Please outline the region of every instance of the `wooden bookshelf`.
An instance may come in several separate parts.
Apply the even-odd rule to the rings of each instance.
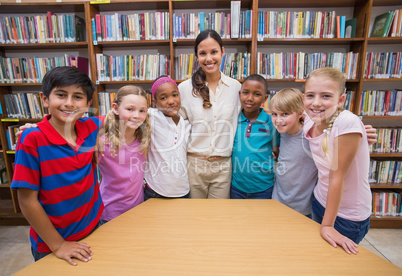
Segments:
[[[0,56],[27,55],[32,52],[39,53],[45,53],[49,49],[62,53],[70,51],[81,51],[89,58],[90,77],[96,84],[96,91],[93,98],[93,106],[95,110],[99,110],[98,92],[110,91],[121,85],[130,84],[137,84],[149,88],[153,80],[131,81],[98,81],[96,54],[102,53],[106,54],[118,51],[150,51],[170,55],[170,71],[173,78],[175,70],[174,66],[175,58],[182,50],[186,53],[193,53],[195,39],[174,39],[173,34],[173,13],[179,13],[206,11],[230,11],[230,1],[226,0],[177,1],[169,0],[119,0],[108,3],[104,2],[75,1],[61,2],[54,0],[24,0],[23,3],[16,3],[2,2],[0,10],[0,16],[45,14],[49,11],[59,14],[66,13],[78,14],[86,21],[86,41],[70,43],[12,44],[0,44]],[[296,0],[247,0],[241,2],[241,10],[253,10],[252,25],[252,34],[250,38],[242,38],[236,39],[224,38],[223,43],[226,49],[239,49],[238,52],[246,52],[251,53],[249,74],[256,73],[258,52],[268,51],[272,48],[287,52],[307,49],[309,53],[318,52],[326,52],[327,48],[342,48],[346,52],[351,51],[359,54],[357,73],[357,77],[347,81],[347,90],[355,91],[354,112],[357,113],[360,103],[360,97],[364,87],[374,85],[384,85],[384,89],[401,88],[400,83],[402,79],[398,78],[382,79],[364,79],[365,54],[370,51],[371,47],[393,47],[395,51],[400,51],[402,44],[402,37],[374,38],[369,37],[370,27],[377,9],[390,7],[388,9],[402,8],[401,0],[329,0],[325,1],[311,0],[300,1]],[[290,11],[294,10],[301,11],[317,10],[330,11],[340,9],[340,16],[347,10],[350,14],[350,18],[357,18],[356,38],[269,38],[259,39],[257,34],[258,20],[257,12],[261,10]],[[169,12],[169,39],[159,40],[119,41],[98,41],[94,43],[91,21],[97,14],[130,13],[148,12],[152,11]],[[22,90],[39,91],[41,83],[0,83],[0,101],[2,109],[1,119],[8,118],[3,95]],[[363,122],[372,124],[376,127],[401,127],[402,116],[363,116]],[[11,164],[15,157],[5,148],[7,144],[5,130],[9,121],[0,119],[0,141],[3,146],[2,154],[6,161],[8,176],[12,178]],[[401,228],[402,218],[398,217],[382,219],[373,218],[372,227],[396,227]],[[5,208],[13,215],[19,211],[17,199],[14,192],[7,186],[0,186],[0,197],[5,194],[12,203],[12,208]],[[305,81],[301,79],[268,79],[269,84],[279,87],[300,86]],[[402,152],[391,154],[371,154],[372,158],[384,160],[402,160]],[[372,189],[400,189],[399,185],[388,184],[384,185],[373,184]],[[31,119],[19,119],[19,123],[36,122]],[[7,216],[6,212],[0,211],[0,221]]]

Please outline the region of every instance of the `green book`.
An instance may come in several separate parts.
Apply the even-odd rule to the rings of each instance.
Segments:
[[[370,37],[387,37],[388,35],[394,14],[394,11],[390,11],[383,14],[379,15],[375,18],[372,30]]]
[[[357,19],[355,18],[351,19],[350,19],[345,22],[345,38],[355,38],[356,31],[356,27]]]

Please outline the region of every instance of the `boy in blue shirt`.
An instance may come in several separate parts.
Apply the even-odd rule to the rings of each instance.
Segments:
[[[271,199],[274,182],[274,167],[275,161],[273,155],[278,156],[279,148],[280,136],[271,121],[271,116],[266,113],[261,106],[267,99],[268,95],[267,83],[265,79],[259,75],[255,74],[249,76],[244,80],[240,94],[240,100],[243,107],[238,119],[238,124],[235,136],[232,157],[232,178],[230,194],[232,199]]]
[[[15,168],[11,188],[16,189],[22,212],[31,226],[30,232],[31,250],[36,261],[52,252],[59,258],[64,259],[73,265],[77,265],[73,257],[86,262],[90,260],[92,253],[88,245],[78,241],[91,233],[98,225],[103,209],[103,205],[97,182],[97,176],[92,156],[101,122],[100,118],[82,118],[83,114],[88,111],[95,87],[87,75],[75,67],[57,67],[46,73],[42,81],[42,90],[40,94],[44,105],[48,109],[50,114],[45,116],[43,121],[23,132],[18,142],[15,160]]]

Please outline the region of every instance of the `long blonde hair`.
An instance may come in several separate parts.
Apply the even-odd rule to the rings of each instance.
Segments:
[[[339,88],[340,96],[344,94],[346,90],[345,86],[346,82],[346,78],[343,73],[339,70],[334,68],[327,67],[323,67],[315,70],[311,72],[308,76],[306,80],[305,85],[307,85],[308,81],[313,77],[325,77],[331,79],[339,84]],[[324,154],[328,160],[331,160],[329,148],[329,136],[333,126],[335,120],[344,109],[340,106],[337,110],[329,119],[328,127],[324,131],[324,137],[321,144],[322,149]]]
[[[104,124],[104,129],[103,134],[107,137],[107,141],[111,144],[111,151],[112,155],[116,155],[116,153],[119,149],[120,145],[120,137],[121,133],[120,131],[119,116],[115,114],[113,110],[110,110],[106,116]],[[148,113],[146,118],[142,125],[136,129],[134,135],[139,140],[140,144],[140,153],[145,154],[149,146],[151,133],[151,127]],[[116,94],[113,102],[119,107],[124,97],[128,95],[136,95],[144,97],[147,101],[147,94],[141,87],[132,85],[127,85],[120,88]]]
[[[292,113],[303,113],[304,107],[303,100],[303,96],[302,92],[298,89],[294,88],[284,88],[275,94],[269,102],[269,108],[270,112],[273,112],[273,108],[281,112]],[[299,121],[302,125],[305,122],[302,116]]]

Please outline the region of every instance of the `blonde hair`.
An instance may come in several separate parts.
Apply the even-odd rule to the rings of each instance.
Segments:
[[[339,88],[340,96],[344,94],[346,90],[345,86],[346,82],[346,78],[342,72],[338,69],[328,67],[324,67],[315,70],[310,73],[306,80],[305,85],[306,85],[312,77],[324,77],[333,80],[339,84]],[[329,135],[333,126],[335,120],[343,110],[341,106],[329,119],[328,127],[324,131],[324,137],[321,143],[321,147],[326,158],[330,161],[329,141]]]
[[[108,143],[111,143],[111,152],[114,157],[120,146],[120,137],[121,133],[120,130],[119,115],[116,115],[113,110],[110,110],[106,116],[104,124],[104,129],[102,134],[106,135]],[[140,144],[140,153],[145,154],[148,148],[150,141],[151,131],[151,127],[149,119],[149,115],[147,114],[146,118],[142,125],[136,129],[134,135],[139,140]],[[147,93],[140,87],[131,85],[127,85],[120,88],[116,94],[113,102],[119,107],[124,97],[128,95],[136,95],[144,97],[147,101]]]
[[[302,92],[298,89],[294,88],[284,88],[275,94],[269,102],[269,108],[270,112],[273,112],[273,108],[281,112],[292,113],[303,113],[304,107],[303,100],[303,96]],[[302,116],[299,121],[302,125],[305,122]]]

